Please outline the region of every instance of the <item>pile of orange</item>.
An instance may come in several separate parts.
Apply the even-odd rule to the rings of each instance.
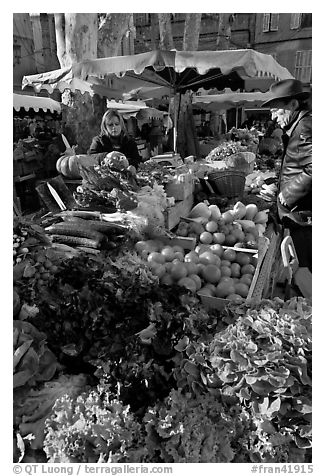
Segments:
[[[146,260],[153,274],[159,278],[160,283],[167,285],[177,284],[186,288],[191,291],[202,295],[228,299],[237,302],[241,302],[247,297],[255,270],[254,259],[250,253],[222,247],[221,244],[215,243],[210,245],[204,244],[198,245],[193,251],[185,252],[181,246],[167,246],[157,240],[139,241],[135,247],[140,256]]]

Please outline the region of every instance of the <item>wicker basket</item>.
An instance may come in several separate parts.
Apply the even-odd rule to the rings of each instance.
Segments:
[[[241,197],[244,193],[246,173],[242,171],[226,170],[220,170],[212,172],[208,175],[208,179],[217,194],[231,198],[234,197]]]

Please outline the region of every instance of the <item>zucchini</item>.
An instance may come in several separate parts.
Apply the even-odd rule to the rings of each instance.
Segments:
[[[51,237],[54,243],[55,242],[66,244],[72,246],[81,246],[89,248],[93,248],[97,249],[100,247],[100,243],[98,240],[86,238],[78,236],[74,236],[57,234],[53,234]]]
[[[96,255],[100,253],[100,250],[96,249],[83,246],[77,246],[77,249],[83,252],[85,252],[91,254]]]
[[[73,217],[77,217],[85,219],[96,219],[96,218],[100,219],[101,217],[101,213],[97,211],[93,211],[73,210],[65,210],[58,213],[54,216],[64,217],[68,216]]]

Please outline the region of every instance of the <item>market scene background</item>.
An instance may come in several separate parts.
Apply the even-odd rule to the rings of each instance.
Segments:
[[[13,13],[13,454],[11,463],[155,464],[172,468],[174,463],[232,463],[300,465],[307,472],[312,463],[312,337],[311,202],[306,201],[311,191],[312,27],[312,13]],[[285,187],[296,173],[303,183],[296,199]],[[288,102],[294,105],[285,128],[278,117]],[[289,160],[295,150],[294,167]]]

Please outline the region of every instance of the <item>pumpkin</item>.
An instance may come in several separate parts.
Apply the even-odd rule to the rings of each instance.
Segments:
[[[63,175],[63,176],[75,179],[80,178],[79,169],[76,159],[76,155],[63,155],[58,159],[56,163],[56,167],[57,171]]]
[[[86,167],[91,166],[98,165],[103,158],[106,154],[106,152],[102,153],[88,155],[86,154],[72,155],[64,155],[60,157],[57,161],[56,166],[57,171],[67,178],[76,179],[82,178],[79,172],[79,166],[80,164]]]

